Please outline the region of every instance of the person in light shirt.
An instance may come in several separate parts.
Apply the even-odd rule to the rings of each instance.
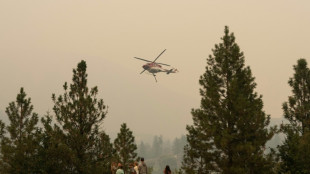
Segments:
[[[139,174],[138,166],[138,162],[135,161],[134,164],[134,169],[136,173],[137,174]]]
[[[124,174],[123,166],[121,165],[120,165],[116,172],[116,174]]]

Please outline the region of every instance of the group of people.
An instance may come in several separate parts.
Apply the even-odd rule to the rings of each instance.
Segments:
[[[133,165],[131,165],[129,166],[130,172],[129,174],[147,174],[147,166],[144,161],[144,158],[141,158],[141,162],[138,166],[138,162],[134,162]],[[113,162],[111,168],[111,170],[112,174],[124,174],[123,165],[120,163],[119,162],[117,166],[115,162]],[[164,173],[165,174],[171,174],[171,171],[169,166],[168,164],[165,168]]]
[[[130,167],[130,174],[147,174],[147,167],[144,161],[144,158],[141,158],[141,162],[138,166],[138,162],[134,162],[133,165],[128,166]],[[111,166],[111,170],[112,174],[124,174],[123,165],[120,163],[117,164],[117,167],[115,162],[113,162]]]

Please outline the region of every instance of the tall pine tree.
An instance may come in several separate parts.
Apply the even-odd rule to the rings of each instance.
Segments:
[[[162,155],[163,147],[163,139],[162,135],[158,136],[156,136],[158,135],[154,136],[152,146],[152,157],[154,158],[158,158]]]
[[[121,126],[120,131],[117,136],[117,137],[114,142],[114,147],[116,151],[116,154],[120,163],[123,165],[125,173],[129,172],[129,165],[134,163],[136,156],[137,158],[137,152],[136,154],[137,147],[135,143],[135,139],[132,132],[129,128],[128,129],[126,123],[123,123]]]
[[[106,115],[106,107],[102,99],[97,99],[98,89],[95,87],[89,89],[87,85],[87,75],[86,71],[87,67],[85,61],[81,61],[78,65],[76,69],[73,69],[73,74],[72,83],[69,88],[66,82],[63,86],[65,93],[57,97],[53,94],[52,98],[54,102],[53,110],[55,114],[57,122],[59,126],[55,126],[58,144],[58,148],[60,144],[64,152],[69,153],[65,156],[69,159],[67,160],[68,164],[67,167],[70,173],[78,173],[82,174],[91,173],[96,173],[98,165],[103,159],[105,155],[101,153],[105,148],[111,148],[109,147],[103,147],[102,141],[107,139],[103,133],[99,131],[99,127]]]
[[[147,145],[146,146],[142,140],[138,146],[137,145],[138,152],[138,156],[141,156],[145,158],[148,158],[148,154],[147,156],[148,153],[147,151],[148,149],[146,148],[149,148]]]
[[[6,109],[6,113],[9,119],[9,125],[5,126],[2,122],[0,123],[1,131],[1,154],[0,173],[17,173],[21,174],[36,173],[38,172],[38,152],[39,143],[38,138],[39,130],[37,126],[38,120],[38,114],[33,112],[33,106],[31,103],[31,99],[25,97],[27,96],[23,88],[21,88],[15,102],[11,102]],[[3,133],[8,131],[9,136]]]
[[[288,83],[292,90],[293,95],[288,97],[288,102],[283,103],[283,107],[284,116],[289,122],[289,124],[281,124],[282,132],[287,136],[283,144],[284,145],[279,146],[279,154],[281,158],[281,172],[300,173],[310,173],[309,163],[310,159],[310,154],[309,147],[310,141],[309,137],[310,133],[310,71],[308,67],[305,59],[299,59],[294,67],[295,72],[293,77],[289,79]]]
[[[5,129],[5,125],[2,121],[1,119],[0,122],[0,149],[2,149],[2,142],[4,138],[5,133],[6,133]],[[4,173],[3,168],[4,167],[3,156],[1,152],[0,155],[0,173]]]
[[[305,59],[299,59],[297,63],[298,64],[294,66],[294,70],[295,72],[294,77],[289,79],[289,85],[292,89],[293,95],[288,97],[288,102],[285,102],[283,105],[284,116],[291,124],[292,125],[296,124],[296,127],[301,127],[300,134],[302,134],[306,131],[310,131],[310,71],[308,67],[307,68],[307,63]]]
[[[100,135],[99,139],[97,139],[98,142],[96,143],[95,154],[99,154],[99,157],[97,162],[96,163],[96,170],[93,172],[96,173],[110,173],[111,171],[111,161],[115,160],[115,148],[114,150],[113,145],[110,141],[110,137],[105,133],[103,131]]]
[[[64,139],[63,133],[59,126],[55,124],[53,126],[52,123],[52,119],[53,117],[48,113],[46,116],[41,119],[41,121],[43,125],[43,130],[40,135],[40,139],[41,143],[39,150],[40,170],[44,173],[52,174],[65,173],[73,173],[72,156],[72,151],[63,141],[63,137]]]
[[[275,131],[275,128],[268,130],[267,127],[270,121],[270,116],[265,114],[263,110],[263,105],[262,96],[258,95],[254,90],[256,87],[250,68],[244,65],[244,56],[239,47],[235,42],[235,37],[233,33],[229,33],[228,27],[225,27],[222,43],[216,44],[212,54],[207,60],[206,72],[201,76],[199,82],[202,87],[199,94],[202,96],[200,109],[192,109],[193,125],[187,127],[188,132],[187,139],[189,144],[185,148],[185,155],[183,163],[183,169],[189,173],[198,173],[203,174],[217,171],[225,174],[256,173],[267,173],[271,172],[272,162],[264,156],[264,151],[266,142],[271,139]]]

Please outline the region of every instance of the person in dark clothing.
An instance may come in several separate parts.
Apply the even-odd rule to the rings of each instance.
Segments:
[[[139,166],[138,165],[139,174],[147,174],[147,166],[144,162],[144,158],[142,156],[141,161],[141,162]]]
[[[164,174],[171,174],[171,171],[169,165],[166,165],[166,167],[164,171]]]

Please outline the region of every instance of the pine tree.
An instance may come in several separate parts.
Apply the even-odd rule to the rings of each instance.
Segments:
[[[0,140],[2,140],[4,135],[5,135],[5,124],[2,122],[2,120],[0,120],[0,137],[1,139]],[[1,141],[0,142],[1,142]]]
[[[281,172],[302,173],[310,173],[309,165],[310,155],[309,148],[307,151],[307,143],[310,144],[309,134],[310,132],[310,71],[308,67],[305,59],[299,59],[294,67],[295,73],[293,77],[289,79],[288,83],[292,90],[293,95],[288,97],[288,102],[283,103],[283,107],[284,116],[289,122],[289,124],[282,124],[281,126],[282,132],[287,136],[283,144],[284,145],[279,146],[279,155],[281,158]]]
[[[300,59],[294,67],[295,72],[294,77],[289,79],[289,85],[292,89],[293,94],[294,95],[289,97],[288,102],[285,102],[283,105],[284,116],[291,124],[292,125],[296,127],[301,127],[300,133],[302,134],[306,131],[310,131],[310,71],[308,67],[307,68],[307,63],[305,59]]]
[[[163,147],[163,137],[161,136],[154,136],[152,146],[152,157],[154,158],[158,158],[162,155]]]
[[[76,69],[73,69],[73,74],[72,83],[69,90],[66,82],[63,86],[65,93],[56,98],[54,93],[52,97],[54,104],[53,110],[56,117],[57,122],[59,126],[54,126],[54,130],[52,132],[57,143],[55,148],[61,148],[62,151],[67,163],[66,169],[71,173],[78,173],[82,174],[91,173],[95,173],[98,162],[102,161],[103,154],[101,152],[105,149],[97,149],[100,148],[106,148],[98,144],[107,139],[99,130],[99,127],[106,115],[106,107],[102,99],[97,99],[98,90],[96,86],[89,90],[87,83],[87,75],[86,71],[87,67],[85,61],[81,61],[78,65]]]
[[[141,156],[145,157],[145,158],[149,157],[145,154],[147,154],[147,151],[146,146],[143,141],[141,141],[137,148],[138,150],[138,155]]]
[[[5,125],[2,121],[1,119],[0,121],[0,150],[2,149],[2,145],[5,144],[3,141],[5,138],[6,131],[5,130]],[[3,156],[1,151],[0,156],[0,173],[5,173],[4,168],[5,164],[3,160]]]
[[[198,121],[194,115],[193,117],[194,121],[194,125],[192,126],[187,126],[188,135],[187,136],[187,140],[188,144],[185,145],[184,150],[184,155],[182,164],[182,168],[186,174],[201,174],[210,173],[214,171],[218,171],[218,170],[215,166],[215,155],[217,155],[215,150],[214,149],[214,145],[211,141],[210,135],[206,134],[207,129],[200,124],[205,124],[201,121]]]
[[[186,137],[187,136],[183,135],[179,138],[175,138],[175,140],[174,140],[172,148],[173,154],[176,158],[178,163],[178,168],[180,168],[180,165],[183,159],[184,153],[184,148],[186,145],[187,144]]]
[[[189,144],[185,148],[185,155],[183,163],[183,169],[189,173],[201,173],[220,172],[224,174],[247,173],[271,173],[272,163],[269,158],[264,156],[264,151],[266,142],[271,139],[275,131],[275,127],[269,130],[267,128],[270,121],[270,116],[265,114],[263,110],[263,105],[262,96],[258,95],[254,90],[256,87],[250,68],[244,65],[244,56],[239,47],[235,42],[235,37],[233,33],[229,33],[228,27],[225,27],[222,43],[216,44],[212,54],[207,60],[206,72],[201,76],[199,82],[202,87],[199,94],[202,96],[200,109],[192,109],[193,125],[187,127],[188,134],[187,139]]]
[[[176,155],[183,154],[180,156],[184,156],[183,155],[184,146],[186,145],[186,137],[187,136],[183,135],[179,138],[175,138],[175,140],[173,142],[173,149],[172,147],[173,151],[173,154]]]
[[[59,126],[55,124],[52,127],[52,116],[48,113],[46,116],[41,119],[41,121],[43,125],[43,130],[40,135],[40,140],[41,144],[39,150],[39,156],[40,170],[44,173],[52,174],[65,173],[72,173],[73,169],[72,168],[72,150],[67,145],[63,143],[63,137],[64,139],[63,133]]]
[[[97,144],[96,142],[97,147],[95,148],[96,152],[95,153],[100,155],[96,164],[96,171],[93,173],[110,173],[111,171],[111,161],[115,160],[115,149],[114,149],[112,144],[110,141],[110,137],[106,134],[103,131],[100,135],[100,139],[99,137]]]
[[[135,143],[135,139],[132,132],[129,128],[128,129],[126,123],[123,123],[121,126],[120,131],[117,136],[117,137],[114,142],[114,147],[116,151],[116,153],[118,157],[119,162],[123,165],[125,173],[127,173],[129,170],[129,165],[134,163],[136,156],[137,158],[137,152],[136,154],[137,147]]]
[[[300,165],[302,166],[301,171],[303,171],[299,173],[309,174],[310,172],[310,139],[310,133],[308,130],[306,133],[305,131],[299,142],[298,147],[298,158],[302,160],[300,160]]]
[[[38,165],[37,161],[38,157],[37,151],[39,146],[38,136],[39,130],[37,126],[38,120],[38,114],[33,112],[33,105],[31,105],[31,99],[25,97],[27,96],[23,88],[21,88],[15,102],[11,102],[6,109],[6,113],[9,118],[10,125],[6,126],[1,122],[1,161],[0,172],[5,174],[6,173],[17,173],[22,174],[35,173],[39,171],[37,171]],[[8,132],[9,136],[3,133]]]

